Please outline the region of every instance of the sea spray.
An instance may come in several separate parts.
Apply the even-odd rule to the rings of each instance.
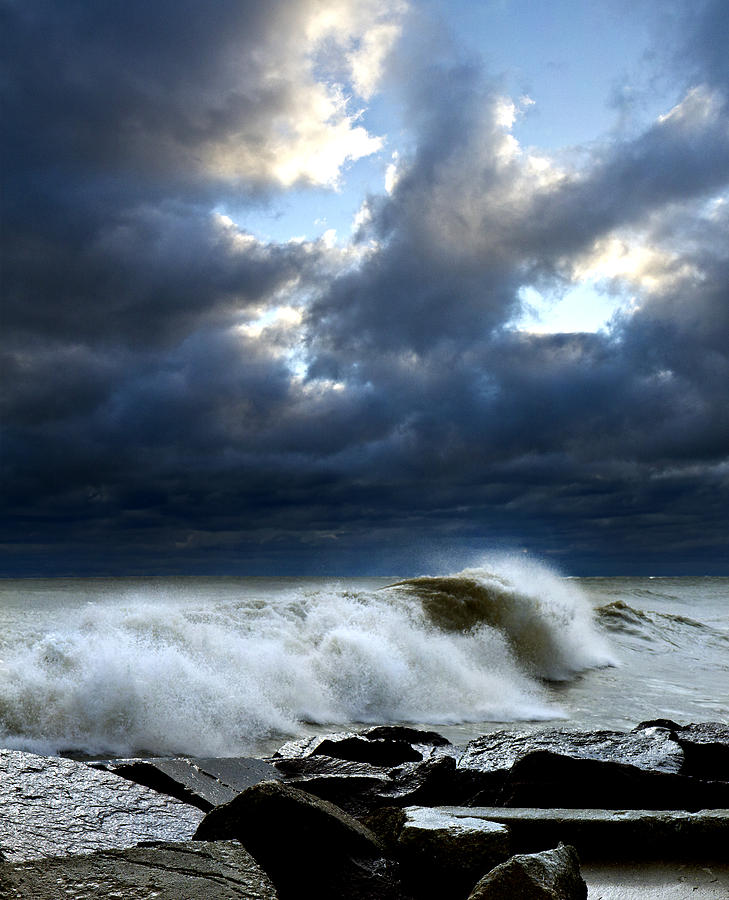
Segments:
[[[487,625],[499,631],[507,641],[519,662],[537,677],[552,680],[566,680],[584,669],[616,665],[616,660],[605,640],[595,628],[592,608],[577,585],[560,577],[541,563],[506,556],[491,560],[486,565],[466,569],[454,575],[420,577],[396,583],[392,588],[405,590],[419,599],[432,622],[442,629],[464,631]]]
[[[498,585],[492,603],[511,604],[509,613],[474,616],[461,626],[440,622],[418,591],[407,587],[353,590],[334,582],[315,588],[297,585],[269,593],[259,584],[221,598],[142,594],[71,607],[48,628],[39,623],[16,630],[14,642],[5,641],[0,666],[0,740],[3,745],[49,752],[73,750],[90,754],[234,755],[249,752],[266,736],[300,734],[302,722],[338,726],[354,723],[402,722],[440,724],[489,721],[540,720],[561,716],[540,679],[556,677],[610,661],[577,589],[540,568],[523,569],[503,563],[491,570],[484,567],[449,577],[455,604],[462,603],[464,584]],[[532,591],[519,581],[531,578]]]

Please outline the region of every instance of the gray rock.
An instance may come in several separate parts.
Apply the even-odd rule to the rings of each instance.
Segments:
[[[457,789],[460,803],[479,805],[498,805],[500,792],[512,767],[521,758],[537,751],[547,751],[567,757],[626,763],[648,772],[678,773],[684,763],[683,752],[667,729],[651,729],[636,733],[612,731],[579,732],[557,729],[546,729],[532,732],[520,731],[498,731],[483,735],[467,744],[457,762]],[[600,805],[593,803],[583,803],[579,805]]]
[[[272,780],[282,777],[273,766],[261,760],[244,758],[151,758],[147,759],[123,759],[88,763],[91,767],[105,770],[193,805],[204,811],[230,801],[239,792],[263,780]]]
[[[587,896],[587,887],[581,875],[577,854],[573,847],[561,844],[555,849],[529,855],[518,855],[497,866],[478,882],[468,900],[504,900],[509,897],[521,900],[584,900]]]
[[[347,897],[353,900],[395,900],[401,896],[396,865],[384,858],[384,847],[371,831],[333,804],[279,782],[263,782],[242,792],[232,801],[209,812],[197,830],[195,838],[201,840],[239,840],[265,869],[278,889],[282,899],[315,896],[332,900]]]
[[[667,728],[648,728],[637,732],[602,731],[580,732],[556,729],[531,732],[500,731],[480,736],[468,744],[458,762],[459,769],[491,773],[500,772],[506,773],[520,757],[538,750],[544,750],[566,756],[624,763],[649,771],[680,773],[684,760],[683,752]]]
[[[397,849],[405,884],[416,897],[451,896],[464,896],[482,874],[508,858],[511,852],[510,832],[508,826],[475,818],[453,816],[439,809],[423,807],[408,807],[403,810],[404,818],[397,842]]]
[[[575,846],[582,859],[687,859],[722,860],[726,858],[726,848],[729,844],[729,809],[694,812],[678,811],[582,809],[559,809],[480,807],[446,807],[441,810],[456,817],[479,818],[510,826],[514,849],[520,852],[530,852],[562,842]]]
[[[277,894],[271,881],[256,862],[238,842],[190,842],[186,843],[167,843],[124,850],[102,851],[81,856],[51,859],[19,864],[0,863],[0,896],[6,900],[13,898],[40,900],[58,900],[62,897],[71,897],[75,900],[107,900],[112,897],[127,900],[148,900],[153,897],[157,900],[207,900],[277,900]]]
[[[202,817],[198,809],[108,773],[94,770],[85,764],[66,759],[42,757],[18,751],[0,750],[0,849],[8,861],[14,862],[134,846],[137,842],[152,840],[183,841],[191,838]]]

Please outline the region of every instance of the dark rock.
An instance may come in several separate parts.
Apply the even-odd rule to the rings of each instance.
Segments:
[[[274,759],[272,764],[279,773],[287,779],[321,777],[331,776],[340,777],[379,777],[384,781],[388,781],[391,767],[374,766],[365,762],[356,762],[317,754],[304,757]]]
[[[355,762],[317,755],[300,758],[274,760],[275,766],[286,778],[287,783],[321,798],[333,802],[352,815],[361,816],[382,803],[377,798],[377,792],[389,788],[392,782],[390,778],[388,769],[373,766],[366,763]]]
[[[633,859],[701,859],[712,862],[726,859],[726,849],[729,844],[729,809],[703,810],[699,812],[642,810],[571,809],[549,808],[447,807],[440,810],[456,817],[480,818],[508,825],[511,830],[514,849],[520,852],[530,852],[561,842],[575,846],[582,859],[628,860]]]
[[[354,736],[337,740],[323,739],[312,753],[316,755],[322,755],[352,761],[367,762],[373,765],[389,767],[408,761],[420,761],[424,758],[421,753],[405,741],[389,739],[372,739],[368,737]]]
[[[191,900],[198,897],[207,900],[277,900],[278,896],[272,882],[246,850],[238,842],[167,843],[124,850],[102,851],[86,855],[15,864],[0,864],[0,896],[7,899],[58,900],[62,897],[72,897],[76,900],[86,900],[117,897],[126,900]]]
[[[664,728],[673,734],[671,735],[675,737],[675,733],[683,727],[672,720],[663,718],[659,718],[641,722],[636,727],[632,729],[632,733],[655,727]]]
[[[677,730],[676,739],[684,753],[685,758],[684,773],[702,778],[729,781],[729,725],[713,722],[708,723],[690,724]]]
[[[495,867],[476,884],[468,900],[504,900],[509,897],[521,900],[584,900],[587,896],[587,887],[581,875],[577,854],[573,847],[561,844],[556,849],[528,855],[518,855]]]
[[[729,807],[729,784],[721,782],[706,782],[686,776],[646,770],[633,765],[591,758],[566,756],[548,751],[536,751],[520,758],[513,765],[495,805],[576,808],[633,809],[672,809],[695,810],[706,808]]]
[[[508,858],[511,852],[510,832],[507,826],[475,818],[455,817],[439,809],[411,807],[404,810],[404,818],[397,842],[397,847],[404,883],[415,897],[464,897],[482,874]]]
[[[333,803],[353,816],[360,817],[383,804],[377,789],[389,783],[386,778],[380,778],[372,776],[331,776],[311,777],[287,781],[287,783],[315,796]]]
[[[333,804],[279,782],[263,782],[242,792],[232,801],[209,812],[194,835],[199,840],[239,840],[265,869],[278,889],[282,899],[306,896],[333,898],[399,898],[401,894],[396,865],[383,857],[384,847],[372,832]]]
[[[282,758],[302,758],[317,753],[323,753],[343,759],[366,762],[376,765],[396,765],[407,760],[415,761],[439,754],[451,746],[447,739],[435,732],[394,726],[377,726],[357,732],[334,733],[290,741],[281,746],[271,759],[273,763]],[[334,744],[345,744],[339,750]],[[324,750],[319,749],[324,743]]]
[[[92,768],[100,768],[191,804],[204,811],[230,801],[237,793],[263,780],[271,780],[281,777],[273,766],[261,760],[244,758],[222,758],[218,759],[178,758],[172,759],[152,758],[148,759],[115,760],[89,763]]]
[[[386,725],[373,727],[362,733],[370,739],[379,739],[396,740],[410,743],[416,746],[422,746],[443,747],[450,746],[450,742],[445,737],[434,731],[428,731],[402,726]]]
[[[549,751],[564,756],[627,763],[647,771],[678,773],[683,765],[683,752],[667,730],[648,730],[637,734],[614,731],[579,732],[556,729],[535,732],[499,731],[484,735],[470,742],[465,748],[457,762],[457,789],[462,803],[474,805],[498,805],[500,792],[513,765],[522,757],[539,750]]]
[[[376,790],[376,799],[379,804],[411,806],[415,805],[430,806],[459,803],[462,798],[456,786],[456,762],[451,756],[433,758],[416,764],[405,765],[391,771],[389,784]]]
[[[203,814],[196,808],[109,773],[95,770],[83,763],[61,758],[46,758],[18,751],[0,750],[0,847],[8,861],[19,862],[47,857],[91,852],[104,849],[127,848],[145,840],[189,841]]]
[[[384,847],[387,855],[392,856],[398,852],[398,840],[406,818],[405,809],[394,807],[382,807],[360,818],[361,823],[375,834]]]

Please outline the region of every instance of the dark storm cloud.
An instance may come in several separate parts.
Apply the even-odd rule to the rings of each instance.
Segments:
[[[359,240],[359,265],[318,243],[261,244],[213,211],[232,189],[241,203],[277,189],[268,150],[280,116],[294,115],[299,88],[289,75],[271,78],[272,33],[287,48],[309,4],[56,4],[6,2],[2,7],[11,80],[6,80],[8,186],[3,216],[4,354],[7,390],[4,402],[8,571],[392,571],[425,566],[440,547],[457,546],[462,557],[485,546],[527,546],[578,570],[659,569],[675,560],[716,568],[726,529],[729,359],[727,203],[706,204],[729,180],[727,106],[709,25],[720,6],[704,4],[684,42],[703,81],[682,85],[673,112],[632,140],[592,147],[580,166],[538,177],[511,138],[504,97],[477,65],[419,59],[404,89],[414,148],[390,196],[372,197]],[[621,230],[639,231],[658,259],[650,289],[615,278],[614,291],[637,291],[637,309],[598,334],[530,335],[513,330],[524,284],[557,291],[568,286],[574,270]],[[274,317],[278,304],[307,304],[302,323]]]
[[[137,177],[152,176],[188,190],[205,150],[235,134],[263,145],[272,117],[290,105],[291,86],[284,77],[263,85],[271,23],[281,12],[282,4],[224,0],[210,7],[188,0],[149,4],[112,2],[98,3],[33,1],[26,3],[3,3],[3,59],[12,79],[3,107],[14,123],[9,148],[21,165],[66,167],[80,178],[132,171]],[[139,188],[156,193],[161,185],[145,180]],[[292,8],[288,28],[294,28],[301,4]]]

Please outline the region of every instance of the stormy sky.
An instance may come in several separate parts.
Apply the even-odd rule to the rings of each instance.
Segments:
[[[405,574],[459,567],[490,551],[525,552],[551,561],[567,574],[729,574],[729,535],[729,5],[723,0],[556,1],[539,7],[522,0],[447,3],[436,0],[154,0],[0,0],[2,55],[2,426],[4,574]]]

